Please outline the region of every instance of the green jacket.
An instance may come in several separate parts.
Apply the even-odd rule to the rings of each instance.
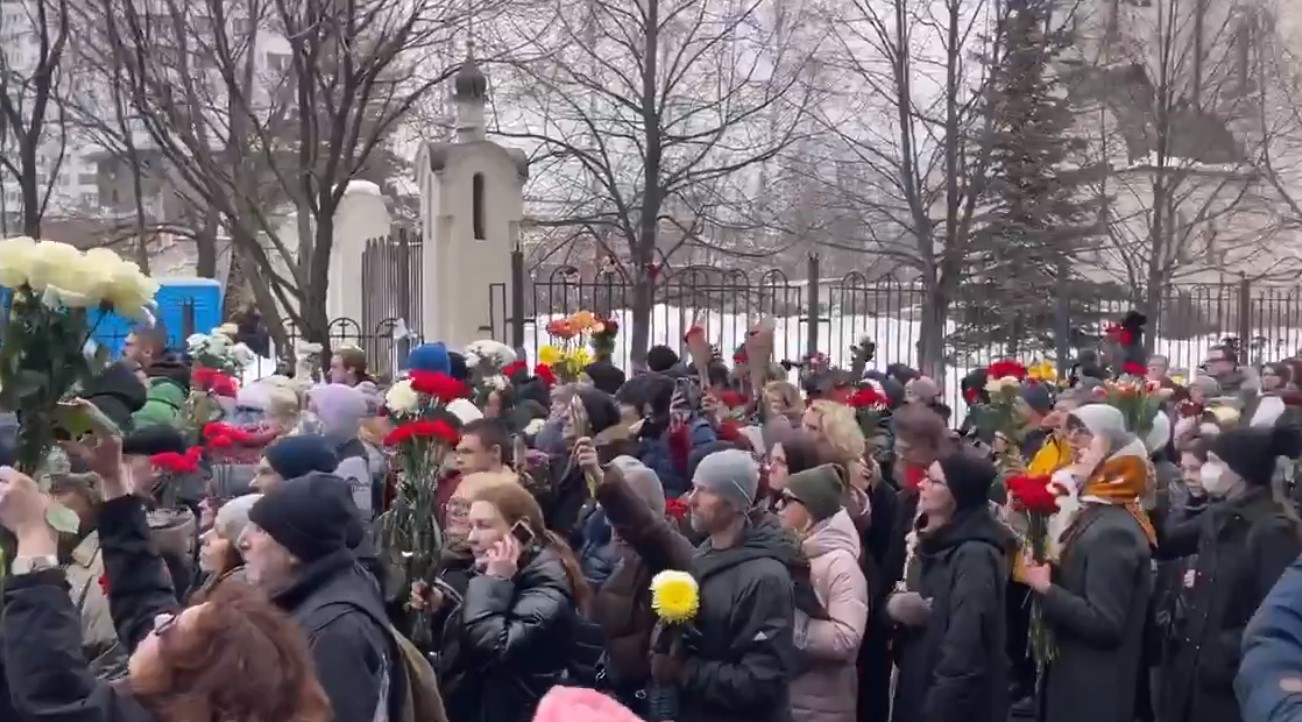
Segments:
[[[187,391],[179,382],[167,377],[150,378],[150,385],[145,405],[131,417],[134,428],[139,429],[159,425],[178,425],[187,396]]]

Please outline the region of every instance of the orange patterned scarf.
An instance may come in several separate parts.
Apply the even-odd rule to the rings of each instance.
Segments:
[[[1137,521],[1151,545],[1156,545],[1156,533],[1151,521],[1140,502],[1147,488],[1151,465],[1143,457],[1128,455],[1109,458],[1096,470],[1080,491],[1080,497],[1093,497],[1111,504],[1124,507]]]

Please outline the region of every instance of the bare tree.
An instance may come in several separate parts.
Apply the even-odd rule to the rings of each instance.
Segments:
[[[286,317],[306,339],[329,346],[326,299],[336,211],[349,181],[364,176],[383,156],[396,128],[405,121],[410,110],[456,70],[445,63],[427,73],[426,63],[453,38],[467,12],[462,6],[437,0],[369,0],[343,4],[320,0],[206,0],[197,4],[166,0],[85,0],[96,4],[94,17],[103,29],[104,57],[114,59],[129,94],[134,122],[149,138],[156,168],[202,218],[216,218],[232,246],[234,263],[249,282],[280,349],[289,349]]]
[[[546,201],[547,216],[537,224],[555,229],[566,243],[579,240],[614,262],[633,287],[631,356],[642,359],[649,344],[649,322],[657,273],[686,246],[722,248],[714,239],[726,228],[747,223],[747,213],[736,210],[760,202],[764,168],[808,130],[809,89],[799,82],[819,39],[809,35],[791,43],[792,29],[802,26],[790,4],[757,0],[723,3],[712,0],[587,0],[577,3],[549,0],[495,26],[504,42],[526,37],[497,93],[499,107],[520,108],[519,117],[499,118],[498,135],[538,142],[530,194]]]
[[[829,62],[840,74],[829,82],[842,89],[835,102],[823,104],[822,123],[835,140],[827,166],[837,173],[824,179],[830,199],[858,219],[857,234],[828,244],[833,248],[862,252],[915,273],[924,291],[918,347],[918,366],[936,377],[943,376],[947,322],[972,252],[979,205],[990,160],[991,104],[984,102],[992,80],[987,68],[1002,54],[999,16],[1003,4],[987,0],[933,0],[929,2],[852,0],[832,22],[837,51]]]
[[[1174,282],[1230,271],[1259,276],[1279,271],[1269,265],[1269,242],[1278,230],[1265,196],[1260,161],[1265,135],[1257,120],[1260,94],[1253,86],[1253,62],[1259,38],[1256,13],[1248,4],[1210,3],[1200,0],[1157,0],[1141,6],[1118,2],[1110,8],[1097,43],[1080,74],[1076,91],[1098,101],[1093,116],[1096,160],[1109,169],[1097,190],[1109,197],[1103,219],[1109,239],[1096,260],[1130,290],[1131,302],[1155,316],[1164,294]]]
[[[1257,77],[1260,90],[1260,122],[1265,139],[1262,145],[1262,170],[1281,205],[1280,212],[1284,230],[1295,234],[1302,233],[1302,56],[1290,48],[1285,38],[1275,35],[1259,47]]]
[[[24,235],[39,237],[43,218],[47,210],[67,146],[67,119],[60,106],[61,87],[65,79],[64,57],[71,30],[67,0],[39,0],[22,6],[26,14],[14,24],[0,17],[0,168],[6,175],[15,180],[21,195],[21,229]],[[7,215],[8,209],[0,206],[0,219]]]

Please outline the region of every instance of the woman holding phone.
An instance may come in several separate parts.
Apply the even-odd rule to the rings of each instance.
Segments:
[[[468,543],[474,558],[475,575],[470,579],[461,607],[448,622],[440,663],[440,677],[449,718],[464,722],[526,722],[531,719],[539,699],[552,687],[566,682],[582,617],[588,610],[591,595],[574,554],[561,538],[546,529],[539,504],[523,486],[499,483],[482,488],[470,502]]]

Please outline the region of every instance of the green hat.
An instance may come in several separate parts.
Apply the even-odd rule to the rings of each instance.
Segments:
[[[803,505],[816,522],[832,517],[843,508],[842,499],[844,491],[844,484],[838,467],[833,464],[824,464],[792,475],[787,480],[785,491]]]

